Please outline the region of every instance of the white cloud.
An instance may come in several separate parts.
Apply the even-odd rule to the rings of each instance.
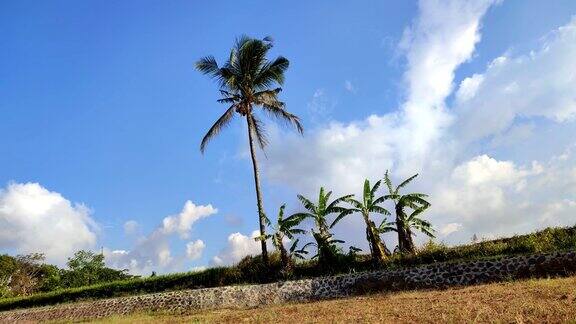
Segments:
[[[217,255],[213,257],[212,262],[213,264],[218,266],[225,265],[230,265],[236,263],[246,256],[260,254],[260,242],[255,241],[254,238],[260,236],[259,231],[255,230],[249,237],[238,232],[229,235],[227,241],[227,246],[222,250]]]
[[[186,254],[189,259],[194,260],[199,259],[202,255],[203,252],[205,248],[205,243],[201,240],[197,240],[192,242],[187,243],[186,248]]]
[[[498,161],[486,155],[478,156],[467,162],[456,167],[453,172],[452,177],[468,187],[476,187],[488,184],[504,185],[515,184],[519,187],[519,181],[529,174],[534,173],[538,173],[542,171],[542,167],[537,163],[532,166],[532,170],[522,170],[517,168],[513,162],[509,161]]]
[[[465,79],[462,83],[458,92],[461,98],[454,111],[459,115],[458,132],[459,136],[469,141],[480,139],[487,136],[497,135],[507,130],[514,122],[516,118],[543,117],[558,122],[573,121],[576,117],[576,96],[574,91],[576,84],[576,17],[574,17],[570,23],[558,29],[549,35],[540,49],[529,54],[517,57],[500,57],[490,64],[485,72],[481,75],[475,75],[474,78],[483,80],[473,92],[469,90],[471,81]]]
[[[125,234],[130,235],[134,234],[138,228],[138,222],[134,220],[130,220],[125,222],[123,227],[124,229]]]
[[[451,223],[444,225],[439,231],[440,235],[443,237],[445,237],[453,233],[458,231],[462,228],[462,224],[458,223]]]
[[[465,78],[461,83],[456,93],[456,98],[457,102],[461,103],[473,98],[478,90],[484,79],[484,76],[479,74],[474,74],[473,76]]]
[[[198,206],[190,201],[187,201],[182,211],[177,215],[167,217],[163,219],[162,226],[162,231],[167,234],[169,234],[177,232],[183,238],[188,238],[189,232],[193,224],[200,219],[204,218],[217,213],[217,209],[213,208],[212,205],[202,206],[203,205]]]
[[[195,223],[204,218],[208,217],[217,213],[217,209],[210,205],[196,205],[190,201],[186,201],[181,212],[176,215],[165,217],[162,222],[152,233],[147,236],[139,238],[134,247],[128,251],[119,250],[113,251],[106,249],[104,253],[107,264],[115,268],[124,269],[128,269],[131,273],[144,275],[149,274],[153,271],[160,273],[182,270],[186,259],[193,260],[197,259],[201,256],[205,246],[204,242],[200,240],[193,241],[186,244],[186,248],[185,255],[172,255],[170,243],[172,237],[176,234],[182,239],[188,239]]]
[[[277,133],[267,152],[268,159],[264,163],[264,170],[268,178],[274,182],[290,184],[305,194],[315,192],[322,184],[341,192],[354,187],[365,177],[373,178],[380,177],[386,168],[393,168],[401,176],[406,176],[427,166],[441,168],[452,144],[441,137],[453,119],[445,108],[444,100],[451,92],[455,68],[471,57],[476,43],[480,40],[479,32],[480,20],[490,5],[497,1],[420,1],[420,15],[412,27],[406,30],[402,42],[402,47],[406,54],[408,69],[404,76],[408,90],[407,99],[398,112],[379,116],[374,114],[362,121],[347,123],[332,122],[327,126],[308,133],[306,138]]]
[[[452,91],[455,68],[472,58],[476,43],[480,41],[480,21],[490,6],[498,2],[491,0],[464,1],[460,0],[433,0],[419,2],[419,15],[412,27],[405,31],[401,46],[406,51],[407,69],[405,75],[408,91],[407,99],[403,106],[404,121],[400,128],[394,131],[407,133],[402,138],[402,148],[398,150],[402,165],[407,165],[411,168],[420,169],[428,155],[452,120],[451,116],[445,111],[445,100]]]
[[[96,226],[90,215],[90,210],[82,204],[76,204],[72,203],[60,194],[46,189],[37,183],[11,183],[4,189],[0,191],[0,246],[2,250],[13,249],[19,253],[27,253],[40,252],[45,253],[47,261],[62,265],[76,250],[92,248],[96,241]]]

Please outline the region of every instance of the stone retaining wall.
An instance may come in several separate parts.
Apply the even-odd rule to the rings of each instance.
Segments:
[[[453,263],[440,263],[410,268],[360,273],[259,285],[232,286],[179,291],[65,304],[28,309],[0,312],[0,322],[59,320],[75,320],[128,314],[136,312],[155,311],[182,313],[203,309],[224,308],[244,308],[299,301],[309,301],[342,297],[370,292],[418,288],[440,288],[458,285],[468,285],[522,278],[564,275],[568,275],[576,272],[576,252],[572,251],[498,258],[487,260]]]

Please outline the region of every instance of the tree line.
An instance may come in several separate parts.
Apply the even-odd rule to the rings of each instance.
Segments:
[[[112,269],[105,266],[103,254],[98,254],[91,251],[80,250],[67,260],[67,269],[58,268],[57,266],[44,263],[46,257],[41,253],[34,253],[14,256],[0,255],[0,298],[30,295],[37,292],[46,292],[61,289],[85,286],[125,279],[132,278],[125,270]]]

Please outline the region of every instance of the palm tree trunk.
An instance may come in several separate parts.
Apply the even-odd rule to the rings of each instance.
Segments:
[[[376,230],[374,222],[372,222],[366,214],[363,214],[364,219],[366,224],[366,229],[367,237],[371,249],[372,259],[378,262],[383,262],[386,257],[385,248]]]
[[[280,252],[281,260],[283,271],[288,275],[292,273],[292,261],[285,247],[284,247],[281,242],[279,248]]]
[[[406,249],[409,253],[414,254],[416,253],[415,245],[413,241],[413,236],[412,232],[410,228],[407,228],[406,231]]]
[[[398,247],[401,253],[402,252],[411,252],[407,249],[409,248],[409,244],[407,238],[407,234],[405,228],[405,224],[402,210],[396,206],[396,224],[398,236]]]
[[[260,234],[263,238],[265,234],[265,215],[264,211],[260,187],[259,174],[254,144],[253,134],[255,125],[254,125],[252,120],[249,114],[245,117],[247,118],[248,129],[249,143],[250,149],[253,168],[254,178],[256,191],[257,203],[259,219],[259,224]],[[267,249],[266,240],[261,240],[262,257],[264,262],[268,264],[268,254]]]

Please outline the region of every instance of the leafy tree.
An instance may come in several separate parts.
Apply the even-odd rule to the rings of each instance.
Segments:
[[[372,188],[368,179],[364,182],[362,202],[350,197],[347,201],[354,207],[353,211],[361,214],[362,215],[366,225],[366,236],[370,246],[371,253],[373,260],[382,262],[391,254],[380,237],[380,230],[370,218],[370,213],[377,213],[385,215],[390,215],[390,212],[381,206],[379,205],[385,201],[385,196],[376,197],[376,194],[381,184],[381,181],[377,181]]]
[[[419,193],[399,194],[400,190],[406,186],[419,175],[417,174],[412,176],[402,182],[401,184],[394,188],[390,179],[388,171],[387,170],[384,179],[389,191],[389,195],[383,196],[387,199],[393,199],[395,206],[396,220],[395,218],[396,231],[398,235],[398,249],[403,253],[409,253],[414,254],[416,250],[413,240],[413,229],[418,230],[431,237],[434,237],[431,223],[420,218],[420,214],[424,212],[431,204],[423,198],[429,197],[425,194]],[[412,210],[409,214],[407,210]]]
[[[45,257],[43,253],[32,253],[25,255],[17,255],[15,259],[17,266],[14,272],[12,273],[9,284],[10,289],[13,294],[19,296],[24,296],[29,295],[37,291],[40,285],[41,279],[41,265],[44,261]]]
[[[266,136],[262,121],[256,114],[254,108],[259,107],[266,113],[296,127],[299,132],[304,132],[298,117],[285,110],[285,104],[278,99],[278,95],[281,91],[280,87],[274,88],[275,84],[282,85],[284,81],[284,73],[289,65],[289,61],[281,55],[270,62],[266,56],[269,50],[273,47],[272,40],[268,37],[261,40],[243,36],[238,39],[230,52],[228,60],[220,67],[213,56],[208,56],[201,59],[196,63],[197,70],[214,78],[219,84],[222,97],[217,102],[230,105],[223,115],[214,123],[202,140],[200,149],[203,153],[207,144],[213,137],[217,136],[222,129],[228,125],[236,114],[246,119],[248,130],[248,137],[253,169],[259,218],[260,235],[265,236],[265,215],[260,187],[259,174],[254,143],[255,139],[262,150],[267,144]],[[267,249],[265,240],[261,240],[262,255],[265,262],[268,261]]]
[[[81,250],[75,253],[73,257],[69,258],[67,263],[69,270],[64,272],[64,280],[67,287],[77,287],[118,280],[129,278],[130,276],[126,274],[126,270],[118,270],[107,268],[105,266],[103,254],[98,254],[91,251]]]
[[[42,264],[40,267],[40,271],[41,281],[38,290],[44,292],[56,290],[63,288],[62,281],[62,274],[64,270],[60,269],[54,265],[46,264]]]
[[[319,264],[328,263],[332,262],[337,257],[337,252],[336,243],[343,243],[344,241],[333,239],[333,234],[328,230],[333,227],[344,217],[353,213],[353,210],[338,205],[344,202],[354,195],[346,195],[329,202],[332,191],[326,192],[323,187],[320,190],[317,204],[312,203],[309,199],[301,195],[297,196],[305,208],[308,212],[295,214],[296,217],[307,218],[313,219],[316,225],[318,232],[312,231],[313,237],[315,238],[318,251]],[[328,215],[337,214],[333,222],[328,226]]]
[[[297,250],[299,239],[294,240],[294,236],[298,234],[305,234],[306,231],[295,227],[302,223],[303,217],[298,215],[292,215],[284,219],[285,203],[280,208],[278,215],[276,224],[273,228],[273,234],[269,234],[255,238],[257,240],[264,240],[271,239],[274,246],[280,253],[281,261],[284,272],[288,274],[292,272],[293,268],[293,264],[292,257],[302,258],[308,252],[302,249]],[[291,247],[288,251],[284,245],[285,238],[286,238],[292,241]],[[266,223],[271,226],[271,223],[267,217],[266,219]]]
[[[18,265],[15,258],[11,256],[7,255],[0,255],[0,297],[9,297],[12,293],[9,285],[11,281],[12,276],[18,267]]]

